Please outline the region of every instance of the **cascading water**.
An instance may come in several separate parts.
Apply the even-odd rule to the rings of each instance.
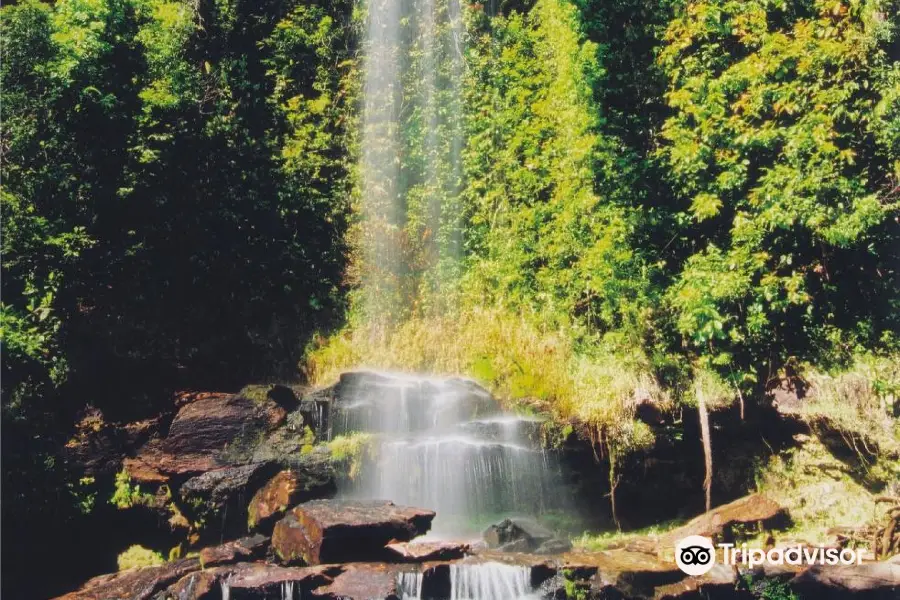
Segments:
[[[540,597],[532,591],[530,569],[527,567],[492,562],[472,564],[450,564],[450,580],[451,594],[448,600],[536,600]],[[405,572],[398,576],[397,588],[401,600],[421,600],[423,591],[424,577],[420,572]]]
[[[360,432],[376,434],[375,447],[354,481],[345,483],[342,491],[346,496],[373,499],[389,499],[400,504],[429,508],[437,512],[430,537],[457,538],[475,536],[489,522],[510,513],[536,515],[560,506],[556,493],[559,481],[553,459],[542,450],[536,439],[539,423],[533,419],[503,413],[491,396],[478,386],[461,379],[442,379],[403,375],[371,374],[343,390],[332,419],[332,435]]]
[[[473,539],[486,525],[510,514],[539,515],[549,510],[563,509],[564,495],[559,493],[561,479],[553,457],[541,449],[538,438],[540,421],[503,412],[492,396],[471,381],[455,378],[447,379],[383,373],[363,373],[343,380],[330,417],[333,436],[361,432],[373,434],[373,449],[366,456],[356,478],[342,483],[340,493],[346,497],[391,500],[398,503],[437,511],[429,537],[443,539]],[[526,597],[529,592],[528,568],[492,563],[464,563],[452,566],[452,598],[478,600],[512,600]],[[414,573],[403,573],[397,583],[409,599],[421,597],[421,579]]]

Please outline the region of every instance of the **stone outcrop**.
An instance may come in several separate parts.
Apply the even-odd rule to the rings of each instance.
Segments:
[[[252,450],[259,437],[281,425],[286,417],[286,410],[269,399],[258,401],[238,395],[210,394],[181,407],[171,424],[167,435],[163,438],[149,441],[134,458],[125,459],[125,466],[131,477],[138,482],[164,483],[174,476],[194,476],[226,466],[236,466],[251,462]]]
[[[395,505],[391,502],[316,500],[301,505],[288,512],[286,516],[276,524],[272,537],[273,550],[284,563],[301,563],[311,565],[374,559],[383,555],[386,546],[393,541],[408,541],[428,531],[435,515],[432,511]]]
[[[557,554],[565,552],[571,549],[571,545],[568,541],[558,538],[550,531],[532,519],[517,518],[508,518],[487,528],[483,534],[483,538],[489,548],[507,552],[531,552],[539,554]]]
[[[112,574],[95,577],[84,584],[81,589],[61,597],[60,600],[145,600],[166,589],[188,575],[206,568],[259,558],[266,550],[268,539],[263,536],[252,536],[212,548],[204,549],[199,556],[170,562],[157,567],[136,568]]]
[[[329,461],[312,459],[296,464],[289,469],[282,470],[269,480],[251,499],[248,508],[248,528],[253,529],[269,529],[290,507],[312,499],[332,497],[336,492],[333,468]]]

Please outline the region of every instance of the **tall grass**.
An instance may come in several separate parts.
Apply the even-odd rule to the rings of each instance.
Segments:
[[[305,370],[312,383],[322,386],[334,382],[342,371],[359,367],[469,376],[483,384],[503,402],[525,399],[560,420],[574,419],[600,430],[627,428],[633,416],[633,398],[637,390],[659,399],[667,398],[653,376],[647,363],[640,354],[609,351],[586,355],[578,353],[567,332],[542,329],[525,317],[501,309],[484,307],[466,310],[451,316],[416,317],[403,322],[388,337],[363,328],[349,328],[330,338],[316,340],[307,355]]]

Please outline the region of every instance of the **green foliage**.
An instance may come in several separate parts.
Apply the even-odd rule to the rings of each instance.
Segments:
[[[747,590],[751,593],[753,597],[762,600],[800,600],[800,596],[793,592],[787,582],[781,580],[777,578],[767,578],[764,576],[758,576],[751,573],[746,573],[741,576],[739,588]]]
[[[120,571],[128,569],[150,567],[163,565],[166,561],[160,553],[151,550],[139,545],[133,545],[119,555],[117,559],[118,567]]]
[[[109,503],[114,505],[119,509],[127,509],[134,506],[151,504],[154,500],[154,496],[148,493],[142,492],[139,485],[132,485],[132,481],[130,476],[125,469],[116,474],[114,491]]]
[[[659,60],[670,82],[666,100],[672,112],[662,128],[659,155],[667,167],[682,211],[676,214],[687,257],[664,299],[674,312],[676,330],[698,353],[719,366],[736,361],[743,366],[795,356],[845,360],[856,344],[877,344],[885,332],[896,331],[897,277],[896,183],[900,174],[900,145],[883,115],[897,115],[897,63],[888,57],[898,28],[883,16],[896,13],[897,5],[889,1],[855,2],[716,1],[686,3],[668,26]]]
[[[598,108],[593,102],[593,88],[604,73],[598,58],[602,49],[584,37],[575,7],[562,0],[539,0],[528,13],[495,18],[475,32],[469,54],[470,79],[467,86],[467,145],[464,152],[471,269],[469,275],[477,294],[506,305],[528,307],[557,322],[582,324],[603,330],[620,328],[638,335],[647,318],[640,310],[639,301],[645,296],[647,279],[632,240],[636,216],[625,205],[620,188],[627,186],[615,138],[601,133]]]

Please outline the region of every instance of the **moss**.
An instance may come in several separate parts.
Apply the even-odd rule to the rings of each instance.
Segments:
[[[336,466],[345,468],[350,479],[355,479],[360,473],[365,456],[372,458],[374,451],[373,441],[375,437],[371,434],[357,432],[352,434],[337,436],[327,444],[332,461]]]
[[[239,393],[240,396],[247,398],[259,404],[265,403],[269,399],[269,394],[273,388],[273,385],[257,384],[248,385],[241,389]]]
[[[125,551],[118,555],[117,560],[119,571],[134,568],[157,566],[164,564],[166,562],[161,554],[139,545],[133,545]]]

